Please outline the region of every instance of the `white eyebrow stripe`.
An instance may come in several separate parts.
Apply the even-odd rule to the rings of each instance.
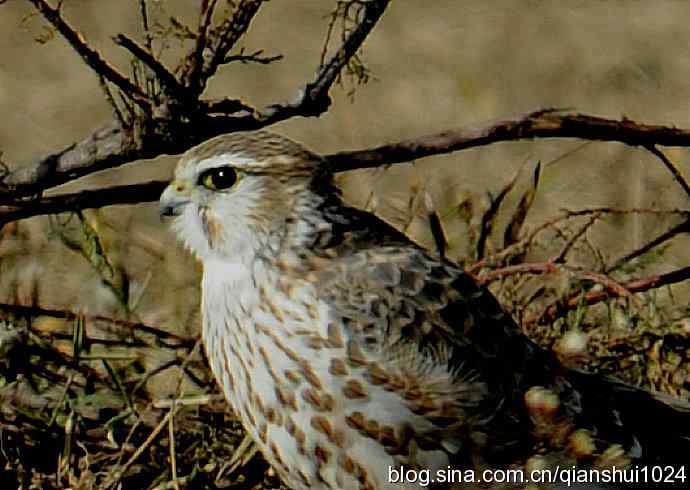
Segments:
[[[251,170],[251,168],[262,167],[255,160],[247,157],[239,156],[236,154],[223,154],[205,159],[198,162],[197,161],[196,168],[197,173],[201,173],[208,169],[224,166],[228,166],[235,167],[240,170],[246,169]]]

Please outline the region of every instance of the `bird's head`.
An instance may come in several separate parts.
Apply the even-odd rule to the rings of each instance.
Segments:
[[[174,216],[173,228],[177,234],[203,263],[210,258],[228,258],[234,261],[249,262],[258,254],[276,252],[288,238],[297,245],[300,233],[309,234],[309,217],[321,200],[312,190],[315,178],[323,176],[323,159],[286,137],[263,131],[249,133],[236,133],[213,138],[190,150],[182,156],[176,168],[173,181],[166,188],[160,198],[160,216]]]

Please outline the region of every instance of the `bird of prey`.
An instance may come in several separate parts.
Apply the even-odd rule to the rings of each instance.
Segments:
[[[489,292],[456,265],[417,246],[404,235],[372,214],[344,205],[324,158],[286,137],[263,131],[218,136],[192,149],[180,158],[173,180],[160,197],[160,215],[173,216],[172,228],[202,264],[202,337],[211,368],[232,409],[284,483],[294,489],[358,489],[421,488],[420,482],[393,482],[396,469],[427,470],[431,476],[448,468],[498,468],[526,460],[548,446],[544,439],[563,445],[563,454],[577,453],[578,434],[587,433],[589,461],[615,447],[627,460],[675,464],[689,461],[690,410],[686,403],[645,392],[616,381],[567,368],[526,338]],[[554,433],[540,439],[544,420]],[[443,484],[428,482],[430,488],[444,488]]]

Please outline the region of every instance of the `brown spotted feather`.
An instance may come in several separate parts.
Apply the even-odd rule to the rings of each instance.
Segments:
[[[262,131],[217,137],[185,153],[176,170],[176,179],[161,197],[161,211],[176,216],[175,229],[203,263],[203,336],[211,366],[230,404],[280,477],[293,489],[341,489],[376,490],[420,487],[416,483],[403,487],[387,482],[388,465],[402,465],[419,469],[501,467],[526,461],[540,443],[539,434],[549,433],[539,419],[555,418],[565,441],[576,428],[585,428],[599,441],[621,444],[630,456],[646,462],[681,463],[690,451],[690,409],[686,402],[665,400],[615,381],[568,369],[525,337],[488,290],[479,286],[458,266],[428,253],[374,215],[344,205],[322,158],[285,137]],[[215,165],[237,168],[237,187],[215,191],[201,186],[199,173]],[[535,398],[543,391],[558,400],[553,411]]]

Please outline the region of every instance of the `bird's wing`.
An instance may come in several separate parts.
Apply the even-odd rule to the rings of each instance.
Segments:
[[[324,240],[324,250],[334,267],[324,271],[319,291],[347,327],[352,338],[367,351],[391,351],[391,362],[400,357],[413,356],[418,370],[408,375],[423,378],[430,365],[436,366],[435,379],[417,387],[419,397],[429,399],[447,396],[453,385],[465,387],[456,392],[456,405],[433,413],[440,428],[459,414],[465,415],[466,424],[430,433],[447,450],[457,441],[476,445],[485,461],[507,462],[522,458],[534,445],[534,416],[525,405],[525,393],[535,386],[545,387],[559,397],[558,427],[588,428],[600,442],[620,443],[652,461],[676,461],[680,454],[690,454],[690,413],[686,401],[676,401],[675,407],[650,393],[604,377],[565,368],[549,353],[540,348],[523,335],[511,317],[504,312],[493,295],[454,265],[431,256],[394,229],[371,214],[348,208],[341,208],[329,216],[334,230]],[[447,376],[447,387],[437,384],[439,364]],[[659,417],[655,426],[650,426],[648,417]]]

